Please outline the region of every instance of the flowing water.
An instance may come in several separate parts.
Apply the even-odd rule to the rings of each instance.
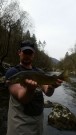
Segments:
[[[54,94],[50,97],[48,97],[44,95],[44,99],[47,100],[54,102],[60,103],[61,104],[69,108],[71,112],[73,112],[76,116],[76,82],[72,83],[71,85],[69,84],[63,83],[60,87],[56,88]],[[44,131],[43,135],[76,135],[76,131],[62,131],[55,129],[57,128],[52,127],[49,125],[48,124],[47,120],[48,116],[48,113],[49,115],[51,111],[50,108],[48,108],[46,109],[45,107],[44,112]]]
[[[56,88],[54,94],[50,97],[48,97],[44,95],[44,99],[47,100],[49,100],[53,102],[61,103],[61,104],[66,106],[67,107],[76,115],[76,82],[75,82],[71,85],[63,83],[60,87]],[[4,135],[6,134],[7,124],[7,117],[8,105],[9,95],[8,91],[4,88],[0,86],[0,135]],[[43,135],[76,135],[76,132],[74,131],[61,131],[56,129],[56,128],[49,126],[47,120],[49,112],[50,114],[50,110],[49,108],[45,108],[44,111],[44,130]],[[74,78],[73,82],[75,80]]]

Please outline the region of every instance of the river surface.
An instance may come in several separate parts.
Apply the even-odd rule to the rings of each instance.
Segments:
[[[44,99],[47,100],[49,100],[53,102],[61,103],[61,104],[66,106],[67,107],[76,115],[76,83],[75,81],[73,85],[68,85],[70,84],[63,83],[60,87],[56,88],[54,94],[50,97],[48,97],[44,95]],[[7,90],[2,88],[0,88],[0,135],[6,135],[7,122],[7,118],[8,106],[9,94]],[[45,108],[44,111],[44,130],[43,135],[76,135],[76,132],[74,131],[61,131],[55,128],[48,125],[47,119],[50,112],[50,108]],[[73,82],[75,80],[74,78]]]
[[[48,97],[44,95],[44,99],[47,100],[54,102],[60,103],[60,104],[64,105],[69,108],[71,112],[73,112],[76,116],[76,82],[72,83],[72,85],[64,83],[59,87],[55,89],[55,90],[54,94],[50,97]],[[50,124],[49,126],[47,121],[48,113],[49,115],[51,111],[50,108],[45,108],[44,111],[44,130],[43,135],[76,135],[76,131],[61,131],[56,129],[56,128],[50,126]]]

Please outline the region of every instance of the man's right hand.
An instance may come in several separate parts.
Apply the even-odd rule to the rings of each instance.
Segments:
[[[35,90],[37,87],[38,86],[36,81],[31,80],[27,79],[25,79],[25,84],[27,88],[27,89],[31,90]]]

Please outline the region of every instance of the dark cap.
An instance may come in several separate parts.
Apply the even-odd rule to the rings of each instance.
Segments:
[[[28,49],[34,52],[35,52],[35,47],[34,43],[30,42],[32,41],[27,40],[23,42],[20,44],[20,47],[21,51],[28,50]]]

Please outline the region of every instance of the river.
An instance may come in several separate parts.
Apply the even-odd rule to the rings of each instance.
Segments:
[[[64,105],[69,108],[71,112],[73,112],[76,116],[76,87],[73,86],[75,85],[71,85],[69,84],[63,83],[60,87],[56,88],[54,94],[50,97],[48,97],[44,95],[44,99],[47,100],[54,102],[60,103],[60,104]],[[50,113],[50,109],[48,108],[46,109],[45,107],[44,112],[44,130],[43,135],[76,135],[76,131],[62,131],[58,130],[55,128],[48,125],[47,120],[48,114]]]
[[[48,97],[44,95],[44,99],[47,100],[49,100],[53,102],[61,103],[61,104],[66,106],[67,107],[76,115],[76,87],[75,82],[73,86],[65,83],[63,83],[60,87],[56,88],[54,94],[50,97]],[[9,94],[7,90],[2,88],[0,88],[0,135],[4,135],[6,134],[7,120],[8,104]],[[49,108],[45,108],[44,111],[44,130],[43,135],[76,135],[76,132],[74,131],[61,131],[53,127],[49,126],[47,122],[48,114],[50,113],[50,109]]]

